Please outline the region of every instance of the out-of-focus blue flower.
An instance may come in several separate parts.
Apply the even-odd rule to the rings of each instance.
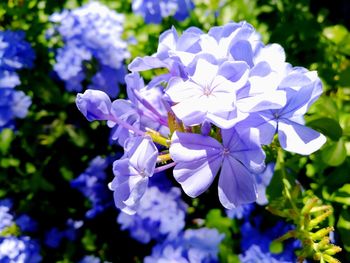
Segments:
[[[154,23],[158,24],[161,23],[162,19],[171,16],[173,16],[176,20],[181,21],[188,17],[190,12],[194,7],[192,0],[132,0],[132,9],[135,14],[141,15],[146,23]]]
[[[181,190],[174,187],[167,191],[162,191],[158,187],[154,186],[148,188],[140,201],[140,204],[135,215],[131,215],[121,212],[118,217],[118,221],[121,225],[122,230],[128,229],[132,237],[143,243],[147,243],[152,239],[161,240],[165,238],[170,239],[174,239],[178,234],[184,228],[185,224],[186,204],[181,199]]]
[[[3,199],[5,200],[0,200],[0,263],[15,262],[26,262],[35,263],[41,261],[40,249],[37,243],[28,236],[18,235],[24,232],[31,231],[35,230],[37,224],[27,215],[23,214],[18,217],[17,218],[13,216],[11,211],[12,207],[12,201],[8,199]],[[17,225],[19,229],[15,228],[10,228],[14,225]]]
[[[66,228],[62,230],[56,227],[51,228],[45,235],[45,239],[44,241],[46,245],[47,246],[51,248],[58,248],[64,238],[73,241],[77,238],[79,228],[83,225],[83,221],[77,221],[70,219],[68,219],[66,223]]]
[[[21,91],[17,91],[11,88],[0,88],[0,129],[10,127],[12,123],[15,118],[23,118],[27,115],[28,109],[31,104],[31,99],[27,96]]]
[[[2,263],[13,262],[20,263],[24,262],[33,263],[41,262],[42,258],[40,254],[40,248],[38,244],[33,240],[26,236],[22,237],[18,237],[10,236],[11,237],[0,238],[0,262]]]
[[[90,163],[88,168],[78,177],[71,181],[71,186],[74,188],[79,190],[85,197],[89,199],[92,205],[92,208],[86,212],[86,218],[93,218],[97,215],[102,212],[113,204],[112,196],[108,188],[107,177],[105,170],[109,163],[108,158],[103,158],[97,155]]]
[[[31,104],[31,99],[21,91],[17,91],[13,89],[21,83],[18,75],[16,71],[25,68],[31,68],[33,65],[33,61],[35,57],[34,52],[29,43],[25,41],[25,33],[22,31],[0,31],[0,131],[4,128],[12,128],[14,119],[17,118],[23,118],[27,115],[28,109]]]
[[[228,217],[234,219],[232,218],[241,219],[248,217],[254,209],[254,205],[252,204],[246,204],[239,206],[230,210],[226,210],[226,213]]]
[[[94,256],[90,255],[84,257],[78,262],[81,263],[100,263],[101,261],[100,259]]]
[[[35,221],[29,216],[25,214],[21,214],[23,215],[18,216],[15,221],[16,225],[22,230],[20,231],[29,232],[35,232],[37,229],[38,225],[36,221]]]
[[[26,68],[30,68],[33,66],[33,62],[35,58],[34,52],[29,43],[25,41],[25,35],[24,31],[11,31],[0,31],[0,72],[13,72],[19,69]]]
[[[243,254],[239,255],[240,262],[243,263],[287,263],[291,261],[278,260],[271,255],[271,253],[265,253],[261,251],[260,247],[256,245],[252,245],[249,249],[244,252]]]
[[[123,64],[125,59],[129,57],[127,49],[127,43],[120,38],[123,31],[124,16],[109,9],[105,6],[97,2],[91,2],[72,11],[66,10],[59,14],[55,13],[49,19],[53,22],[58,23],[54,31],[60,34],[65,46],[57,50],[56,62],[54,69],[58,75],[66,84],[67,91],[82,91],[83,88],[81,83],[86,77],[86,68],[83,63],[90,61],[90,67],[95,67],[96,73],[90,80],[90,84],[87,88],[103,90],[112,97],[116,97],[119,92],[119,84],[124,83],[125,69]],[[93,62],[93,58],[97,64]]]
[[[217,256],[219,249],[219,245],[224,238],[224,234],[220,234],[216,229],[200,228],[202,229],[189,229],[185,231],[174,240],[166,240],[162,243],[158,244],[153,248],[151,256],[147,256],[144,260],[145,263],[172,262],[189,263],[201,263],[218,262],[218,258]]]
[[[259,260],[262,254],[266,254],[267,259],[269,257],[274,258],[282,262],[296,262],[296,257],[294,251],[299,247],[299,243],[296,239],[295,241],[289,240],[283,242],[284,247],[282,252],[278,254],[274,254],[270,252],[270,245],[273,240],[281,236],[287,232],[292,229],[292,226],[282,221],[278,222],[271,228],[262,227],[262,217],[257,217],[251,222],[247,220],[241,227],[242,240],[241,241],[241,248],[243,252],[247,251],[253,246],[257,246],[259,249],[258,253],[256,254],[258,258],[255,260]],[[252,249],[253,252],[249,252],[250,254],[250,258],[255,255],[256,249]],[[258,261],[246,261],[249,262],[260,262]]]
[[[5,200],[0,200],[0,233],[6,228],[12,225],[13,223],[13,216],[10,212],[11,206],[12,208],[12,204],[11,200],[7,199],[3,199]]]

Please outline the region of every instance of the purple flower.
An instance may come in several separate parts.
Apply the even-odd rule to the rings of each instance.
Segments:
[[[260,205],[264,205],[268,204],[268,201],[266,195],[266,189],[268,185],[269,185],[274,173],[275,163],[270,163],[268,164],[267,164],[265,169],[262,173],[256,174],[256,179],[258,196],[256,202],[256,203]]]
[[[273,136],[277,132],[281,146],[285,150],[305,155],[308,155],[319,149],[326,141],[325,136],[305,126],[304,125],[303,115],[305,114],[310,106],[322,94],[322,84],[316,72],[310,72],[302,68],[295,68],[290,70],[280,83],[278,89],[286,92],[287,96],[287,104],[280,109],[270,110],[265,110],[257,113],[250,116],[246,121],[255,124],[254,127],[260,129],[260,140],[262,144],[269,144],[272,140]]]
[[[265,253],[261,251],[260,247],[256,245],[252,245],[248,250],[244,251],[244,253],[240,255],[239,254],[239,258],[240,262],[245,263],[290,263],[294,261],[286,261],[284,260],[282,261],[275,258],[269,252]]]
[[[76,98],[76,104],[78,108],[82,113],[89,121],[102,120],[108,120],[111,116],[111,101],[107,94],[102,91],[94,90],[86,90],[83,94],[79,93]]]
[[[88,168],[78,177],[71,181],[71,186],[76,189],[77,189],[87,198],[88,198],[93,207],[86,212],[86,218],[93,218],[104,210],[112,205],[111,195],[106,183],[107,177],[105,170],[107,168],[109,161],[97,155],[90,163]]]
[[[57,13],[51,15],[50,20],[56,24],[51,37],[55,31],[61,36],[65,45],[61,48],[57,50],[56,61],[54,69],[57,74],[66,84],[67,91],[83,91],[82,81],[86,79],[90,84],[87,88],[103,90],[108,93],[111,97],[116,97],[119,92],[119,85],[124,83],[125,70],[123,64],[125,59],[130,56],[127,50],[127,43],[121,39],[123,28],[124,16],[108,9],[107,7],[97,2],[91,2],[70,12],[66,10],[59,14]],[[91,79],[87,79],[87,69],[84,64],[90,63],[90,68],[96,73]],[[94,58],[98,65],[94,68],[94,64],[90,62]]]
[[[226,210],[227,217],[232,218],[242,219],[248,217],[254,209],[256,207],[252,204],[246,204],[239,206],[235,208],[228,210]],[[259,196],[258,197],[259,199]]]
[[[88,255],[90,256],[86,256],[82,258],[79,262],[80,263],[99,263],[102,261],[99,258],[92,255]]]
[[[215,177],[221,167],[219,182],[219,197],[220,201],[225,208],[230,209],[245,203],[253,202],[257,199],[256,192],[256,188],[253,173],[259,172],[264,166],[265,155],[257,141],[257,134],[250,134],[250,138],[245,138],[234,128],[227,130],[222,130],[223,144],[210,137],[197,134],[181,133],[175,132],[172,137],[172,142],[170,148],[170,153],[172,158],[177,164],[174,169],[173,173],[175,178],[181,185],[186,194],[192,197],[196,197],[208,189]]]
[[[166,238],[169,239],[174,239],[185,226],[185,214],[187,206],[181,199],[181,193],[180,189],[174,187],[166,191],[162,190],[155,186],[148,188],[140,201],[140,204],[135,214],[131,215],[121,212],[118,217],[118,221],[121,225],[122,230],[128,229],[132,237],[143,243],[148,243],[151,239],[162,240]]]
[[[174,240],[166,240],[162,243],[158,244],[153,248],[151,256],[147,256],[144,260],[145,263],[168,262],[190,263],[191,262],[201,263],[212,262],[218,262],[218,255],[219,245],[224,238],[224,234],[219,234],[216,229],[201,228],[199,229],[189,229],[184,232],[180,235]]]
[[[181,21],[188,17],[189,13],[194,7],[194,5],[191,0],[162,0],[158,1],[154,0],[132,0],[132,9],[134,13],[143,16],[146,23],[153,23],[160,24],[163,18],[171,16],[174,16],[175,19]]]
[[[40,254],[40,248],[37,243],[33,240],[26,236],[20,237],[9,236],[4,238],[0,237],[0,256],[1,262],[27,262],[34,263],[41,262],[42,258]]]
[[[299,243],[296,239],[295,241],[289,240],[284,242],[284,248],[282,252],[277,254],[270,253],[270,245],[273,240],[281,236],[287,232],[292,229],[292,225],[288,225],[282,221],[277,222],[273,227],[268,228],[264,225],[262,225],[263,218],[259,216],[260,217],[253,218],[253,223],[247,220],[241,227],[241,232],[242,236],[241,243],[241,248],[245,255],[246,256],[241,255],[242,258],[246,257],[247,258],[245,262],[260,262],[259,259],[271,258],[271,262],[274,262],[273,259],[278,260],[278,262],[295,262],[296,258],[294,251],[299,247]],[[252,260],[254,259],[256,261],[249,261],[248,259]],[[258,247],[253,249],[252,247]]]
[[[209,121],[221,128],[231,128],[235,123],[231,121],[236,118],[237,114],[235,114],[236,106],[236,91],[246,84],[248,77],[248,65],[244,62],[225,62],[219,65],[212,64],[206,59],[199,58],[193,66],[194,74],[189,76],[189,79],[184,81],[181,77],[172,78],[169,82],[166,93],[175,105],[171,107],[175,114],[184,124],[189,126],[201,124],[205,121]]]
[[[130,137],[125,143],[124,148],[125,152],[122,158],[113,163],[113,170],[115,177],[109,186],[112,191],[114,191],[114,197],[115,205],[124,212],[128,214],[135,214],[139,205],[141,199],[147,188],[149,178],[153,175],[158,155],[158,151],[150,137]]]
[[[33,66],[33,62],[35,55],[29,43],[25,41],[25,33],[22,31],[0,31],[0,131],[4,128],[13,128],[13,123],[15,118],[23,118],[27,115],[29,106],[31,105],[31,99],[21,91],[17,91],[13,89],[21,83],[18,75],[16,71],[23,68],[30,68]]]

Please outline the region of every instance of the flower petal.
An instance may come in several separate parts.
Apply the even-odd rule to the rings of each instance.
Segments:
[[[229,156],[224,159],[219,179],[218,194],[219,192],[219,199],[221,203],[224,207],[228,209],[232,209],[240,205],[253,202],[257,199],[257,192],[255,184],[254,178],[250,172],[242,164],[232,157]]]
[[[278,134],[280,143],[283,149],[288,151],[293,152],[304,155],[308,155],[316,151],[321,148],[326,141],[326,137],[318,132],[312,129],[294,122],[292,122],[286,119],[282,119],[278,124]]]

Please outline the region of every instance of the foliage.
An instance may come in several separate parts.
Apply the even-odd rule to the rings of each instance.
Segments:
[[[331,3],[338,8],[330,8],[323,1],[299,0],[208,1],[194,0],[195,7],[186,20],[178,21],[172,16],[164,17],[161,24],[146,24],[142,17],[133,13],[130,0],[117,1],[105,0],[100,2],[117,12],[125,15],[124,31],[122,37],[128,44],[130,55],[125,61],[126,66],[136,57],[150,55],[156,52],[159,35],[173,25],[179,33],[191,26],[201,27],[205,33],[212,26],[223,25],[230,21],[246,20],[260,32],[265,43],[279,43],[285,48],[287,59],[294,65],[299,65],[317,71],[323,82],[323,93],[320,99],[313,104],[305,117],[306,125],[326,135],[328,141],[318,152],[308,156],[280,152],[280,147],[276,140],[271,146],[265,148],[268,162],[276,162],[275,172],[267,191],[269,204],[266,210],[260,206],[244,219],[229,219],[217,200],[217,190],[211,189],[196,199],[181,196],[188,205],[184,232],[192,228],[215,228],[225,235],[220,245],[219,258],[222,262],[239,262],[241,236],[240,230],[245,220],[252,220],[259,214],[268,220],[260,226],[266,229],[281,219],[294,225],[294,229],[280,235],[271,245],[272,251],[279,251],[286,239],[300,239],[302,246],[297,253],[301,262],[304,258],[324,262],[350,262],[350,79],[350,30],[345,13],[333,12],[341,7],[349,9],[349,4],[342,1]],[[142,262],[145,257],[150,255],[155,243],[142,244],[131,238],[128,232],[121,230],[116,220],[120,212],[111,205],[91,219],[85,215],[94,205],[78,190],[71,187],[71,181],[83,173],[97,155],[114,161],[122,155],[122,148],[109,142],[110,130],[104,122],[87,122],[75,105],[76,94],[65,91],[65,84],[54,71],[56,50],[65,43],[57,36],[47,39],[47,31],[54,26],[49,20],[49,16],[66,8],[74,9],[89,1],[82,0],[6,0],[0,2],[0,30],[23,30],[36,55],[33,68],[17,70],[22,83],[14,89],[23,91],[33,102],[25,119],[15,119],[15,128],[0,129],[0,200],[9,198],[13,200],[12,214],[28,214],[39,224],[35,233],[26,232],[16,223],[0,232],[1,236],[15,235],[20,241],[24,234],[37,241],[44,262],[77,262],[87,255],[94,255],[102,261],[119,262]],[[47,244],[48,234],[55,227],[62,239],[55,248]],[[113,193],[107,189],[107,183],[113,180],[111,161],[105,171],[106,175],[104,183],[108,199],[113,201]],[[84,64],[89,75],[96,74],[94,60]],[[148,80],[162,72],[158,69],[142,73],[143,77]],[[119,98],[127,97],[125,85],[121,85]],[[169,174],[169,179],[174,186],[180,187]],[[334,238],[330,244],[329,234],[334,229]],[[83,84],[85,88],[90,84],[85,80]]]

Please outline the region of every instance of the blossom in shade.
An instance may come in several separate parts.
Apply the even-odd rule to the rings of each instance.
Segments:
[[[179,188],[173,187],[168,190],[152,186],[147,189],[140,201],[140,204],[134,215],[130,215],[122,212],[119,215],[117,220],[121,227],[122,230],[128,229],[132,237],[142,243],[148,243],[151,239],[155,239],[159,241],[165,239],[174,239],[181,232],[185,225],[186,204],[181,199],[181,192]]]
[[[21,84],[20,78],[17,72],[18,70],[32,67],[35,56],[33,49],[27,41],[25,41],[25,33],[22,31],[0,31],[0,131],[4,128],[13,128],[14,118],[23,118],[27,115],[29,106],[31,105],[31,98],[22,91],[18,91],[13,88]]]
[[[239,255],[240,262],[243,263],[291,263],[292,261],[279,260],[275,258],[270,254],[272,253],[265,253],[261,251],[260,247],[256,245],[252,245],[249,249],[244,252],[243,254]]]
[[[140,203],[140,200],[145,193],[148,185],[149,178],[153,175],[158,155],[158,151],[150,137],[147,136],[143,137],[139,136],[130,138],[125,142],[124,147],[125,153],[121,159],[117,160],[113,163],[113,172],[115,177],[108,187],[114,192],[114,197],[115,205],[124,212],[128,214],[135,214]]]
[[[56,33],[60,35],[64,43],[64,47],[57,49],[56,62],[54,69],[57,74],[66,84],[67,91],[80,91],[84,88],[82,84],[83,80],[89,80],[88,88],[102,90],[109,94],[112,97],[116,97],[119,93],[119,85],[124,83],[125,70],[124,67],[124,60],[130,56],[127,50],[127,43],[121,37],[123,30],[124,16],[109,9],[105,6],[97,2],[92,1],[85,5],[71,11],[65,10],[61,13],[55,13],[50,16],[50,21],[56,24],[50,36]],[[91,79],[88,79],[87,68],[83,65],[88,62],[95,74]],[[91,63],[93,59],[97,63]]]
[[[256,174],[255,178],[256,180],[257,190],[258,196],[256,202],[257,204],[262,205],[267,205],[268,203],[268,201],[266,195],[266,189],[268,185],[269,185],[274,173],[275,163],[270,163],[266,165],[265,169],[262,173]]]
[[[152,255],[145,257],[144,261],[145,263],[168,262],[176,262],[185,263],[196,262],[200,263],[211,262],[218,262],[218,257],[219,245],[225,236],[219,233],[216,229],[201,228],[199,229],[186,229],[177,239],[171,240],[166,240],[162,243],[157,244],[152,251]]]
[[[89,255],[84,257],[78,262],[81,263],[99,263],[102,261],[99,258],[92,255]]]
[[[271,258],[271,262],[276,262],[272,260],[273,259],[278,260],[277,262],[296,262],[296,257],[294,251],[300,246],[298,240],[288,240],[283,242],[283,252],[276,254],[270,252],[270,245],[272,241],[281,236],[287,232],[292,229],[292,225],[286,224],[285,222],[281,221],[278,222],[270,228],[262,225],[263,221],[262,216],[257,216],[251,221],[246,220],[241,227],[241,232],[242,236],[241,243],[241,248],[243,252],[240,258],[246,258],[244,262],[260,262],[259,259]]]
[[[86,212],[86,218],[93,218],[104,210],[112,205],[111,195],[106,182],[107,176],[105,171],[108,166],[109,162],[108,158],[103,158],[97,155],[90,163],[88,168],[81,174],[78,177],[71,181],[71,186],[76,189],[80,191],[84,196],[90,200],[92,206],[93,207]]]
[[[192,0],[132,0],[132,9],[135,14],[141,15],[144,19],[146,23],[154,23],[158,24],[161,23],[162,19],[167,17],[172,16],[177,20],[181,21],[188,17],[190,12],[194,7]]]
[[[247,218],[251,213],[254,209],[256,207],[252,204],[245,204],[240,206],[239,206],[235,208],[228,210],[226,210],[227,217],[231,218],[242,219]]]
[[[13,202],[9,199],[0,200],[0,262],[30,262],[34,263],[41,262],[40,248],[37,242],[33,239],[28,236],[24,235],[23,232],[31,232],[36,230],[37,223],[26,214],[20,214],[19,216],[15,216],[12,210]]]

